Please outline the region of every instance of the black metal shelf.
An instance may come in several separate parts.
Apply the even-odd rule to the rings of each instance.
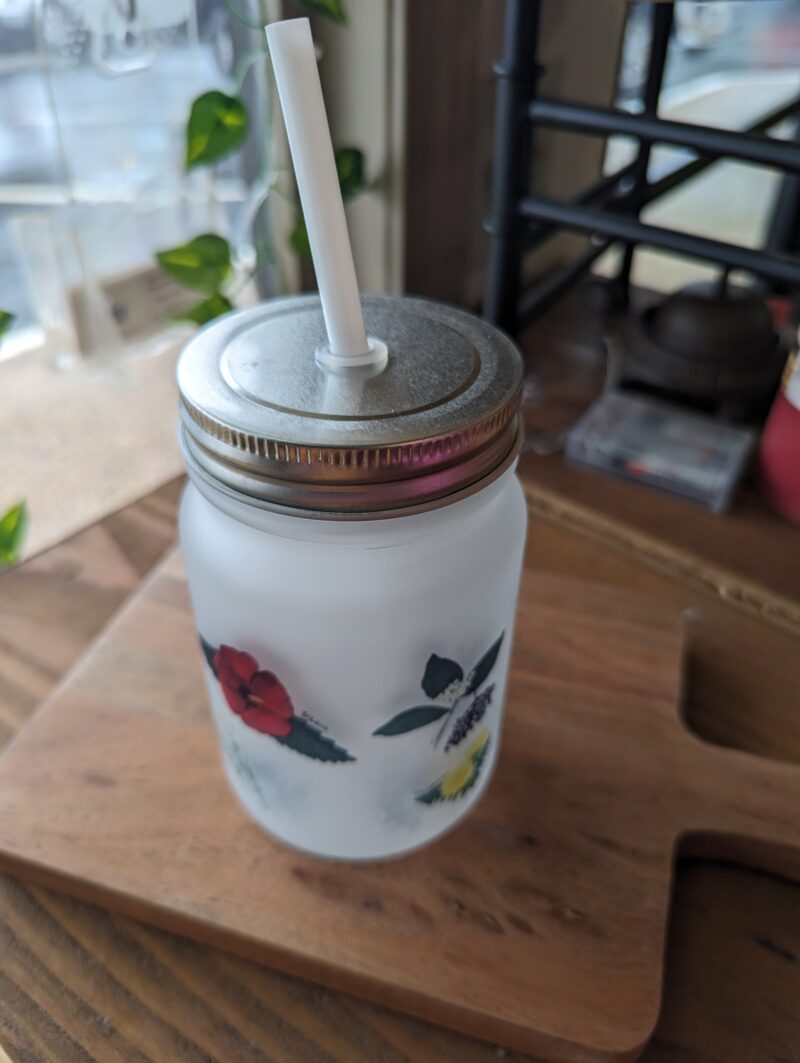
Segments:
[[[513,333],[539,315],[570,288],[611,245],[623,243],[625,252],[617,281],[619,299],[626,301],[633,253],[639,244],[745,271],[787,285],[800,288],[800,255],[780,253],[773,238],[770,249],[753,249],[640,222],[640,209],[722,159],[731,158],[756,165],[776,168],[792,176],[800,174],[800,143],[768,137],[766,130],[800,113],[800,95],[740,132],[657,118],[657,111],[673,20],[672,3],[651,2],[651,40],[640,113],[538,97],[535,90],[541,70],[538,60],[540,0],[507,0],[503,56],[498,64],[492,214],[487,226],[492,236],[485,304],[485,317]],[[636,158],[616,173],[603,177],[570,202],[560,203],[531,193],[532,131],[540,125],[582,134],[631,136],[639,142]],[[522,259],[526,251],[565,229],[588,234],[594,238],[586,252],[521,294]],[[646,179],[651,149],[655,142],[679,146],[695,151],[698,157],[652,183]]]

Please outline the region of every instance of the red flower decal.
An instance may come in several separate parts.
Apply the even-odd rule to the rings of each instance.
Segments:
[[[256,659],[251,655],[223,644],[213,655],[213,666],[227,702],[232,711],[241,717],[246,725],[262,733],[275,737],[287,736],[291,731],[294,712],[292,701],[284,686],[272,672],[259,669]]]

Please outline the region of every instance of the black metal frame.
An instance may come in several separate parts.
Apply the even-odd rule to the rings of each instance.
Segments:
[[[503,57],[495,68],[498,77],[494,155],[495,161],[491,219],[487,227],[492,236],[484,315],[512,333],[531,322],[570,288],[611,245],[621,242],[626,246],[616,285],[619,302],[626,303],[631,265],[636,246],[642,244],[675,254],[711,261],[729,269],[741,269],[784,285],[800,286],[800,255],[787,254],[774,225],[765,250],[755,250],[639,222],[640,209],[724,157],[779,169],[788,175],[784,183],[797,200],[800,166],[800,135],[787,142],[764,135],[771,128],[800,111],[800,95],[740,133],[657,118],[657,110],[673,19],[673,4],[652,2],[650,50],[640,113],[537,97],[536,86],[541,70],[537,57],[541,0],[507,0]],[[605,176],[571,202],[558,203],[528,192],[533,127],[539,125],[593,135],[625,134],[640,142],[636,158],[616,173]],[[590,247],[574,261],[547,276],[527,292],[521,295],[522,255],[563,228],[591,235]],[[653,183],[646,178],[653,143],[685,146],[699,156]]]

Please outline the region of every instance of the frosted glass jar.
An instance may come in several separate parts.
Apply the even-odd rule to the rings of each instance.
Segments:
[[[412,850],[452,827],[477,801],[488,784],[497,756],[526,526],[526,505],[514,471],[518,446],[517,404],[521,372],[509,340],[467,314],[408,300],[364,301],[368,328],[379,327],[396,374],[412,367],[420,336],[403,315],[421,316],[429,347],[442,320],[468,335],[476,353],[444,365],[459,336],[444,335],[441,372],[419,392],[419,380],[392,385],[391,373],[329,378],[312,353],[322,334],[317,305],[302,299],[286,301],[292,321],[310,308],[315,327],[287,345],[312,392],[293,401],[305,404],[296,432],[319,432],[313,407],[322,408],[327,449],[302,449],[297,439],[271,449],[276,406],[283,417],[287,407],[278,370],[266,372],[258,387],[246,375],[276,358],[273,326],[259,333],[267,308],[223,319],[182,358],[179,381],[184,402],[182,439],[190,478],[181,506],[180,533],[212,711],[230,784],[243,806],[262,827],[283,841],[322,857],[375,860]],[[424,405],[423,418],[436,417],[436,439],[429,447],[414,426],[414,442],[401,451],[387,433],[401,434]],[[343,431],[353,434],[360,446],[343,447]],[[358,419],[353,404],[372,404]]]
[[[210,701],[231,786],[253,819],[283,841],[320,855],[343,858],[378,858],[416,848],[452,826],[477,801],[488,782],[497,754],[526,524],[525,499],[512,469],[498,481],[453,505],[418,515],[355,523],[310,520],[269,512],[230,498],[202,483],[186,487],[180,514],[181,540],[198,629],[209,646],[227,645],[251,655],[262,670],[274,673],[291,698],[292,711],[351,760],[322,761],[302,754],[246,724],[229,705],[220,679],[206,668]],[[422,706],[431,708],[431,722],[394,736],[374,733],[404,711]],[[474,692],[464,693],[466,676],[500,640],[495,660]],[[437,686],[430,668],[427,695],[422,684],[431,656],[456,663],[461,674],[443,664]]]

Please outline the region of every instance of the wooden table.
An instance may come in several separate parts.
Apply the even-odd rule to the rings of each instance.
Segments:
[[[281,974],[57,894],[0,876],[0,1043],[12,1061],[191,1061],[309,1061],[463,1063],[516,1058],[510,1053]],[[796,1063],[800,1058],[800,887],[733,866],[687,861],[680,864],[670,933],[663,1012],[655,1039],[642,1057],[649,1063]],[[536,563],[551,570],[632,588],[689,611],[690,650],[688,716],[700,732],[718,741],[800,762],[800,656],[797,636],[782,616],[759,615],[747,602],[727,600],[719,587],[671,569],[664,558],[564,521],[534,487],[530,547]],[[10,739],[175,539],[174,516],[180,485],[174,482],[0,578],[0,745]]]

